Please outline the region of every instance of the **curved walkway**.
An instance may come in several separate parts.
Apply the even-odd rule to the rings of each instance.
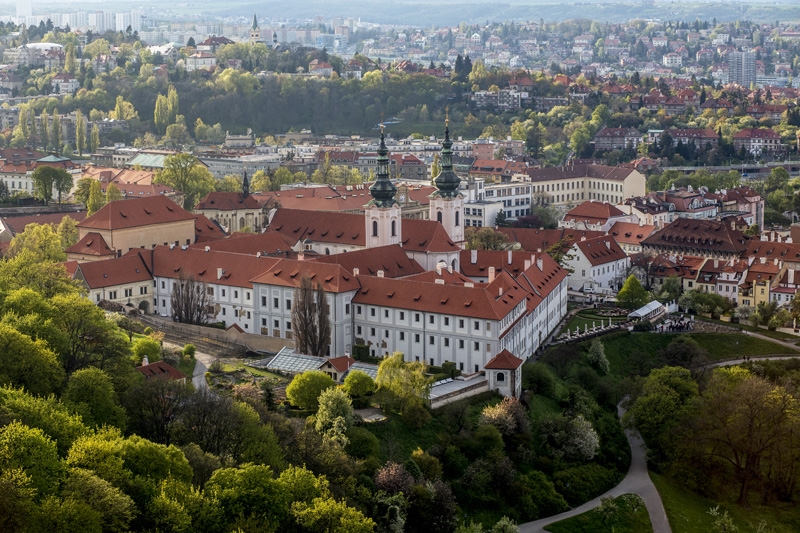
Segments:
[[[616,497],[629,493],[637,494],[642,498],[646,506],[653,528],[654,533],[671,533],[666,513],[659,495],[648,474],[646,459],[646,448],[640,436],[635,432],[626,429],[626,434],[631,450],[631,463],[625,478],[615,487],[600,496],[580,506],[560,514],[520,525],[519,529],[521,533],[536,533],[543,532],[545,526],[586,512],[599,506],[603,497]],[[620,418],[624,412],[622,408],[618,407]]]

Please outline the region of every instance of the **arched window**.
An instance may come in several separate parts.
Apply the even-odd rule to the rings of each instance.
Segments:
[[[378,235],[378,223],[377,221],[373,221],[372,226],[372,235],[373,237],[377,237]]]
[[[459,226],[460,224],[460,214],[461,213],[457,212],[455,214],[455,226]]]
[[[394,221],[391,221],[391,236],[394,237],[397,235],[396,230],[396,221],[392,220]]]
[[[504,382],[505,380],[505,372],[498,372],[497,374],[496,381],[500,382]]]
[[[440,223],[442,223],[443,219],[443,216],[441,211],[437,212],[437,221]]]
[[[325,255],[330,255],[330,251],[329,248],[325,248]]]

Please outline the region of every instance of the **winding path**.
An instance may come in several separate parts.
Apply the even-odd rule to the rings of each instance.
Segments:
[[[192,377],[192,383],[196,391],[208,390],[208,385],[205,378],[205,373],[215,358],[205,353],[197,352],[195,354],[196,363]]]
[[[649,477],[646,461],[646,447],[638,433],[630,430],[625,431],[631,450],[631,463],[625,478],[615,487],[600,496],[580,506],[563,513],[520,525],[520,533],[534,533],[545,532],[544,527],[554,523],[586,512],[599,506],[603,497],[617,497],[624,494],[631,493],[639,495],[644,501],[652,524],[654,533],[671,533],[666,513],[659,494]],[[792,343],[766,336],[755,332],[743,331],[743,333],[768,341],[777,343],[793,350],[798,350],[798,346]],[[794,356],[790,355],[754,356],[750,357],[750,361],[763,360],[786,360],[800,357],[800,353]],[[742,363],[741,358],[709,364],[714,367],[734,366]],[[618,405],[618,413],[621,418],[624,413],[623,409]]]
[[[640,436],[634,431],[626,430],[626,434],[631,450],[631,463],[625,478],[616,486],[600,496],[566,512],[524,524],[519,525],[520,533],[537,533],[545,531],[544,527],[551,524],[586,512],[600,505],[602,497],[616,497],[630,493],[639,495],[645,503],[653,528],[654,533],[671,533],[666,513],[659,495],[648,474],[646,459],[646,448]],[[625,411],[618,405],[618,411],[620,418]]]

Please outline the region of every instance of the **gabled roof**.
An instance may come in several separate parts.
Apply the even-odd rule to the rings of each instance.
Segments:
[[[528,292],[507,273],[500,273],[493,283],[470,286],[450,285],[409,280],[359,276],[360,287],[353,299],[353,303],[388,307],[490,320],[500,320],[508,316],[519,303],[527,300]]]
[[[415,219],[403,219],[402,224],[402,245],[404,250],[415,252],[437,253],[458,252],[462,249],[454,243],[442,225],[438,221]]]
[[[609,218],[625,216],[625,213],[620,210],[612,204],[605,202],[597,202],[590,200],[577,205],[566,214],[564,218],[565,221],[573,220],[577,222],[584,221],[594,223],[605,223]]]
[[[498,228],[498,230],[508,235],[511,240],[520,244],[525,251],[532,252],[545,251],[563,239],[565,240],[565,245],[564,250],[568,249],[578,240],[582,238],[589,238],[600,237],[605,234],[601,231],[592,231],[578,230],[566,228],[550,229],[516,228]]]
[[[171,249],[167,246],[158,246],[152,250],[134,249],[124,255],[140,255],[148,269],[153,273],[153,277],[176,279],[183,277],[192,277],[199,281],[209,284],[225,285],[236,287],[251,288],[252,284],[250,280],[266,271],[279,261],[275,258],[259,257],[221,252],[207,251],[189,248],[185,249],[176,246]]]
[[[76,223],[85,219],[86,215],[86,211],[80,211],[76,212],[54,213],[19,216],[0,217],[0,224],[8,230],[12,236],[17,234],[23,232],[28,225],[34,223],[42,225],[47,224],[58,225],[64,217],[72,218]]]
[[[82,228],[109,230],[115,230],[145,226],[178,222],[188,220],[194,220],[195,216],[184,209],[168,198],[161,196],[123,200],[112,202],[106,205],[94,214],[77,225]]]
[[[627,256],[616,241],[610,236],[583,240],[575,243],[576,247],[586,258],[592,266],[596,266],[606,264],[626,258]]]
[[[676,246],[691,249],[711,251],[719,251],[729,253],[739,254],[747,249],[750,239],[741,232],[732,228],[728,222],[708,220],[695,220],[680,218],[669,224],[659,231],[646,238],[642,241],[643,245],[656,246]]]
[[[581,164],[573,164],[565,166],[557,167],[535,168],[529,168],[525,170],[533,182],[537,182],[584,177],[622,181],[629,177],[636,170],[619,167],[611,167],[603,165]]]
[[[144,375],[146,379],[163,378],[161,379],[179,380],[187,378],[181,371],[162,361],[158,361],[147,365],[136,367],[135,370],[136,370]]]
[[[313,241],[352,246],[362,248],[366,246],[364,215],[333,212],[313,212],[297,209],[278,208],[275,213],[266,231],[271,232],[279,232],[288,240],[295,242],[308,239]]]
[[[250,195],[246,196],[240,192],[211,192],[201,199],[195,208],[197,210],[210,210],[233,211],[244,209],[260,209],[261,206],[257,200]]]
[[[360,275],[377,275],[380,270],[385,277],[394,278],[416,275],[425,271],[415,260],[409,258],[400,246],[396,245],[386,246],[366,249],[332,255],[322,255],[312,258],[313,261],[323,263],[338,264],[351,273],[357,268]]]
[[[269,232],[267,233],[234,233],[230,237],[214,240],[210,242],[199,242],[190,246],[190,248],[197,249],[204,249],[207,247],[214,251],[227,252],[239,254],[254,255],[259,254],[263,256],[292,252],[292,244],[287,241],[281,233],[275,232]]]
[[[484,366],[485,369],[496,370],[515,370],[521,366],[524,362],[523,360],[518,358],[513,355],[506,349],[503,350],[487,362]]]
[[[324,365],[326,362],[331,364],[337,372],[342,373],[347,371],[355,364],[356,360],[349,356],[339,356],[341,357],[331,358],[321,364],[320,367]]]
[[[608,229],[608,235],[612,236],[617,243],[634,244],[640,244],[642,240],[652,234],[656,228],[654,225],[641,225],[637,223],[625,222],[617,221]]]
[[[305,261],[286,259],[276,260],[272,267],[251,279],[252,283],[290,287],[298,287],[303,278],[308,276],[314,285],[319,284],[325,292],[338,293],[359,290],[359,283],[355,276],[339,265],[322,263],[311,261]]]
[[[75,276],[84,280],[89,289],[96,289],[152,280],[152,275],[139,255],[126,255],[126,256],[103,261],[90,261],[79,265]]]
[[[115,252],[109,247],[102,236],[96,232],[89,232],[75,244],[66,249],[65,252],[69,254],[75,254],[96,256],[100,257],[105,256],[114,256]]]
[[[195,243],[207,243],[223,239],[226,237],[225,232],[214,222],[201,214],[195,215]]]

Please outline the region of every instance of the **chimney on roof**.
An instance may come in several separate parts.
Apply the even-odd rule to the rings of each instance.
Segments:
[[[490,265],[488,272],[488,282],[491,283],[494,281],[495,277],[495,267],[491,266]]]
[[[217,268],[217,279],[220,280],[225,272],[224,269],[220,268]]]
[[[385,274],[383,270],[378,270],[377,273],[377,277],[380,278],[384,278],[384,274]]]
[[[438,279],[435,279],[435,284],[440,284],[444,285],[445,284],[445,280],[440,278],[436,278]]]
[[[512,259],[513,255],[511,250],[508,250],[507,254],[508,256],[508,264],[511,265],[512,263]]]
[[[352,272],[354,276],[359,276],[360,271],[359,268],[353,268],[353,270]]]
[[[584,235],[582,235],[581,238],[581,242],[585,241],[586,240],[586,236]]]
[[[210,246],[205,246],[204,249],[205,252],[209,252],[210,250]]]
[[[524,270],[527,271],[531,266],[532,262],[530,259],[526,259],[524,262]]]
[[[448,265],[447,268],[448,272],[452,274],[453,273],[453,269],[452,265]]]
[[[437,275],[441,276],[442,272],[442,267],[441,263],[438,263],[435,268],[436,270]]]
[[[499,297],[502,297],[503,293],[503,288],[502,286],[497,289],[499,289],[498,293],[499,291]]]
[[[144,366],[149,365],[149,360],[147,356],[148,355],[144,355],[143,357],[141,366]]]
[[[175,245],[174,243],[170,243],[169,245],[169,249],[172,250],[174,249]]]
[[[470,260],[471,264],[476,264],[477,262],[477,257],[478,253],[477,249],[474,249],[469,252],[471,252],[470,256],[471,254]]]
[[[305,257],[304,255],[304,251],[302,250],[298,252],[298,257],[297,257],[299,261],[304,261]]]
[[[604,241],[604,243],[609,251],[611,248],[610,241]]]
[[[777,265],[779,264],[779,260],[776,256],[774,259],[774,265],[778,266]]]
[[[714,261],[714,267],[715,269],[719,267],[719,261],[720,260],[716,259]]]
[[[468,288],[474,288],[474,283],[472,282],[465,282],[464,286]]]
[[[791,286],[792,285],[794,284],[794,280],[795,270],[793,269],[789,269],[788,272],[788,282]]]
[[[537,267],[539,270],[543,272],[543,261],[540,256],[536,261]]]

